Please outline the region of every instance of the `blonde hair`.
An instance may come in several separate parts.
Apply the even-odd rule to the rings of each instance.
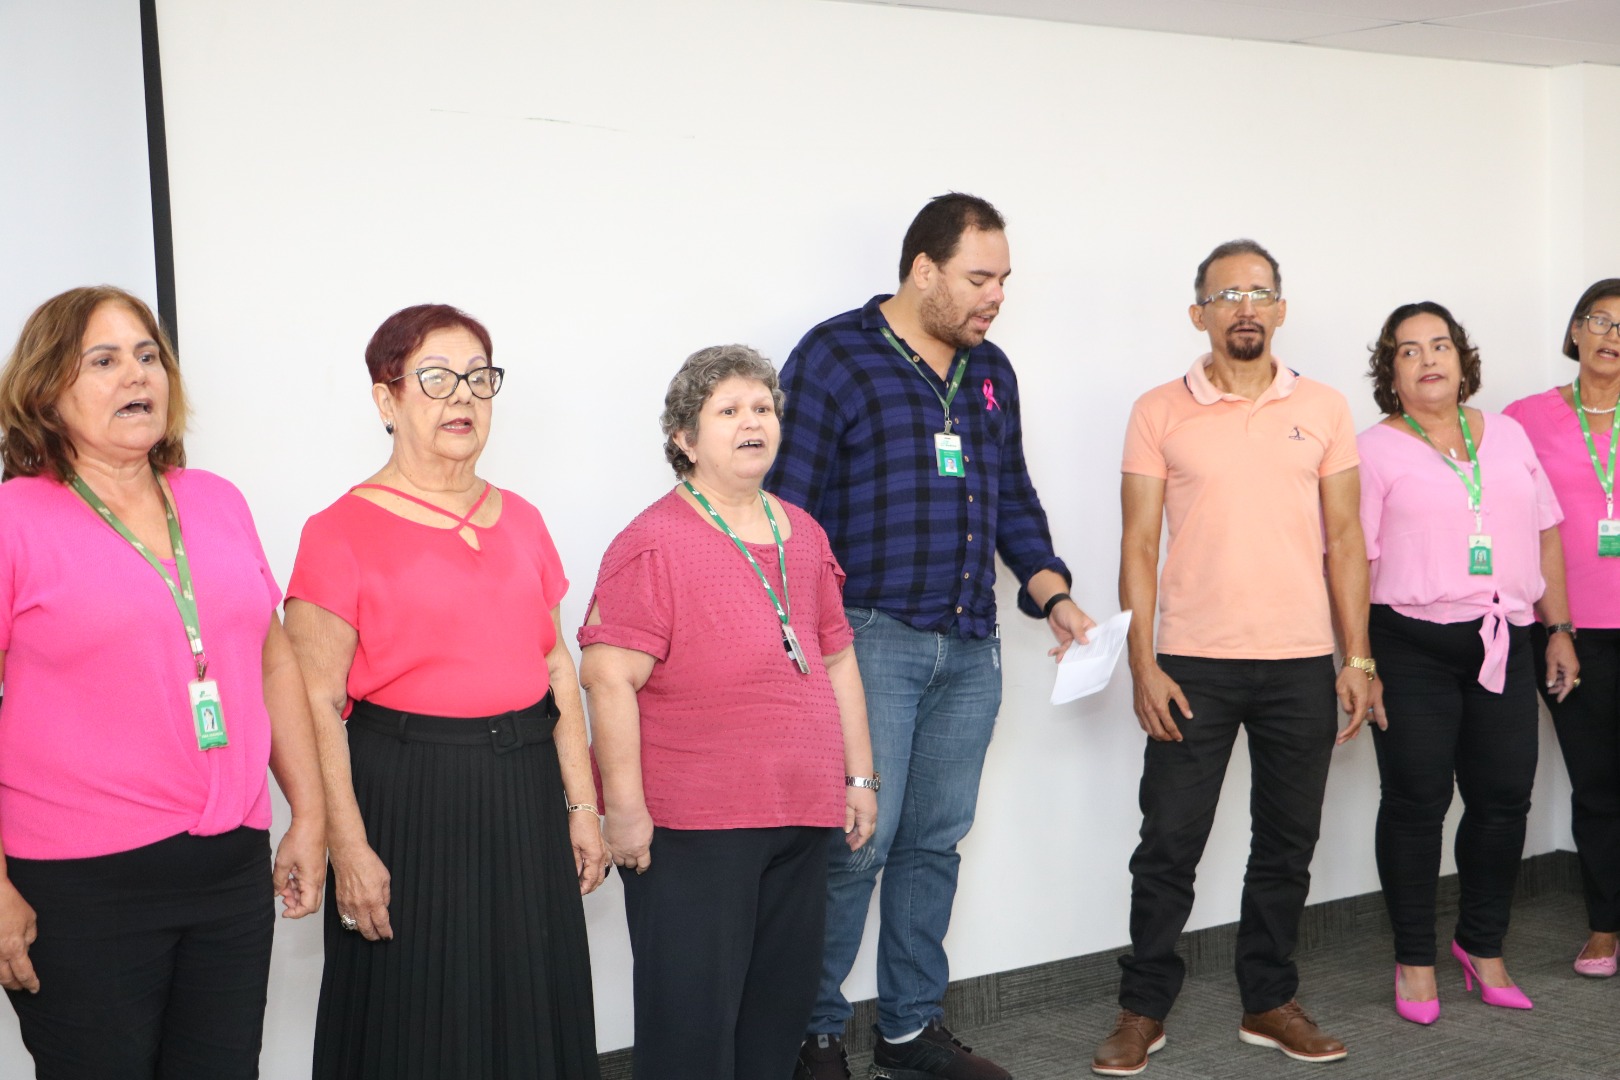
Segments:
[[[118,303],[132,311],[158,346],[160,362],[168,378],[167,425],[163,436],[147,455],[158,472],[185,466],[183,438],[189,417],[175,349],[147,305],[125,290],[111,286],[74,288],[46,301],[30,315],[0,375],[0,457],[3,461],[3,480],[21,476],[49,475],[64,483],[73,473],[74,445],[55,404],[78,377],[82,339],[91,318],[103,304]]]

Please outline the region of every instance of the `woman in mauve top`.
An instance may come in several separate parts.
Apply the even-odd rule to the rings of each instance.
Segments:
[[[1574,961],[1575,972],[1590,977],[1610,977],[1616,974],[1620,926],[1620,521],[1614,508],[1614,482],[1620,435],[1620,278],[1607,278],[1588,287],[1574,308],[1563,341],[1563,354],[1579,364],[1573,382],[1513,403],[1504,411],[1524,427],[1565,513],[1560,525],[1576,651],[1581,667],[1580,684],[1567,696],[1545,693],[1572,786],[1572,831],[1580,860],[1590,936]],[[1544,640],[1548,629],[1540,624],[1531,630],[1537,641]]]
[[[1486,1004],[1529,1010],[1531,1002],[1512,982],[1501,959],[1536,767],[1538,714],[1528,626],[1538,612],[1550,625],[1567,622],[1557,500],[1522,429],[1513,420],[1462,405],[1480,386],[1479,354],[1449,310],[1426,301],[1397,308],[1386,320],[1370,359],[1375,399],[1387,417],[1360,435],[1362,518],[1370,565],[1370,635],[1377,672],[1374,688],[1374,735],[1382,787],[1374,850],[1395,938],[1395,1007],[1400,1017],[1426,1025],[1438,1018],[1440,1006],[1435,973],[1435,909],[1443,824],[1456,784],[1465,807],[1454,845],[1461,899],[1451,949],[1469,990],[1477,979]],[[1544,650],[1551,692],[1562,698],[1574,684],[1579,670],[1568,634],[1556,634]]]
[[[185,465],[186,404],[175,352],[145,304],[123,290],[97,286],[63,292],[32,313],[0,379],[0,425],[6,482],[0,486],[0,678],[0,972],[40,1078],[257,1077],[273,932],[271,884],[294,919],[317,909],[324,872],[324,806],[310,718],[299,672],[275,611],[280,599],[246,503],[229,481]],[[294,815],[271,862],[269,765]]]
[[[599,1075],[588,951],[581,897],[604,879],[605,863],[574,664],[558,627],[558,606],[568,583],[546,527],[534,506],[485,482],[476,472],[502,378],[484,325],[452,306],[422,305],[397,311],[378,328],[366,350],[374,403],[394,446],[387,464],[305,525],[288,593],[288,627],[309,687],[326,782],[331,873],[314,1053],[315,1080],[593,1080]]]
[[[820,979],[830,832],[854,851],[869,839],[876,820],[876,786],[862,689],[842,600],[842,575],[822,530],[807,514],[760,491],[779,445],[781,396],[774,367],[751,349],[735,345],[704,349],[690,356],[669,385],[662,422],[666,455],[681,483],[639,515],[609,546],[579,639],[603,795],[606,838],[621,875],[634,960],[635,1076],[640,1080],[759,1080],[792,1076]]]

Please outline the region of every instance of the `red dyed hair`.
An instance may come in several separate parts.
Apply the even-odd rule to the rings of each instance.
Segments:
[[[477,338],[488,361],[493,363],[491,338],[486,328],[476,319],[457,308],[443,304],[425,304],[405,308],[389,316],[376,330],[366,348],[365,359],[373,384],[388,384],[396,395],[401,387],[393,381],[401,376],[406,359],[421,347],[427,336],[437,330],[456,328],[464,329]]]

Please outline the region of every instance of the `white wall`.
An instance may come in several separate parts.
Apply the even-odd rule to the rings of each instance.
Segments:
[[[1015,271],[995,336],[1021,371],[1031,466],[1082,603],[1098,617],[1116,608],[1118,456],[1130,400],[1182,372],[1204,345],[1185,318],[1195,263],[1219,240],[1253,234],[1282,259],[1291,316],[1276,345],[1285,362],[1347,391],[1362,425],[1376,416],[1363,376],[1367,345],[1391,306],[1424,296],[1451,303],[1484,349],[1488,409],[1551,383],[1559,324],[1573,295],[1554,194],[1572,138],[1552,107],[1615,100],[1608,73],[1592,76],[806,0],[606,0],[598,4],[472,0],[454,10],[426,3],[168,0],[160,4],[184,363],[198,408],[192,460],[230,476],[248,493],[277,573],[288,573],[302,520],[381,464],[388,447],[369,400],[360,351],[376,323],[399,306],[431,299],[457,303],[487,321],[509,376],[483,472],[541,505],[575,583],[563,615],[577,626],[602,549],[634,513],[668,488],[655,421],[666,380],[688,351],[717,341],[746,340],[780,362],[808,326],[892,286],[903,227],[926,198],[952,187],[988,196],[1007,214]],[[1125,684],[1071,707],[1050,708],[1044,629],[1016,614],[1004,581],[1005,698],[949,941],[956,978],[1114,947],[1124,942],[1141,744]],[[1345,747],[1332,777],[1312,901],[1376,890],[1371,841],[1378,778],[1369,741]],[[322,955],[314,922],[280,924],[263,1070],[275,1080],[305,1076]],[[1200,877],[1193,928],[1235,920],[1246,846],[1246,763],[1238,759]],[[614,884],[587,900],[602,1047],[629,1043],[629,956]],[[1528,852],[1569,843],[1546,798],[1559,776],[1549,737]],[[846,988],[857,999],[875,993],[869,949]],[[1589,248],[1594,261],[1620,238],[1612,215]]]
[[[106,282],[122,285],[156,307],[156,295],[139,10],[134,0],[0,0],[0,142],[5,166],[0,172],[0,343],[0,361],[8,354],[27,315],[43,300],[73,286]]]

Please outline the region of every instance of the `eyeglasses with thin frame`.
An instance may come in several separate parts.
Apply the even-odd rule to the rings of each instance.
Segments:
[[[466,381],[470,391],[475,397],[486,400],[494,397],[502,387],[504,368],[489,366],[477,367],[459,374],[446,367],[431,366],[404,373],[389,382],[398,382],[412,374],[416,376],[423,392],[430,398],[437,400],[447,399],[454,395],[462,381]]]
[[[1579,320],[1585,322],[1589,331],[1594,335],[1600,337],[1604,336],[1612,329],[1620,325],[1614,319],[1602,314],[1590,314]]]
[[[1256,308],[1265,308],[1274,305],[1280,297],[1275,289],[1261,288],[1252,290],[1227,289],[1214,293],[1200,301],[1200,306],[1215,304],[1221,307],[1235,307],[1242,304],[1246,298]]]

